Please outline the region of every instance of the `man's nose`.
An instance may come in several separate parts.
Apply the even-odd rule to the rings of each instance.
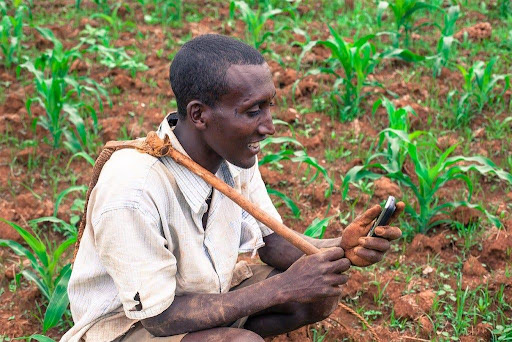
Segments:
[[[262,135],[273,135],[275,132],[275,127],[273,123],[272,115],[270,110],[267,110],[265,116],[264,120],[260,123],[259,128],[259,133]]]

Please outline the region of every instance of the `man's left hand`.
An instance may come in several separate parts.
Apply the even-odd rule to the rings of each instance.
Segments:
[[[345,252],[345,256],[351,261],[352,265],[359,266],[367,266],[375,263],[381,260],[386,252],[390,247],[390,241],[397,239],[401,236],[401,231],[398,227],[390,226],[380,226],[376,228],[374,237],[366,237],[371,227],[372,223],[379,215],[382,209],[380,205],[375,205],[356,218],[344,231],[342,237],[341,246]],[[406,206],[403,202],[396,203],[396,209],[389,222],[392,223],[401,213]]]

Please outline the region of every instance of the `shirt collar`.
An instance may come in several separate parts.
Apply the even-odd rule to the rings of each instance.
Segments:
[[[175,177],[177,184],[193,212],[198,213],[205,202],[211,191],[212,187],[200,177],[190,171],[185,167],[177,163],[169,157],[162,157],[162,161],[166,167],[170,169]],[[172,146],[177,150],[187,156],[188,155],[178,140],[173,131],[177,120],[177,112],[170,112],[161,123],[157,131],[158,136],[163,139],[168,134]],[[234,187],[234,178],[238,176],[242,169],[225,161],[223,161],[216,174],[217,177],[221,179],[229,185]]]

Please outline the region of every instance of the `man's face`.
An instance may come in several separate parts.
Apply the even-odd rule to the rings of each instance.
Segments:
[[[210,148],[221,157],[231,163],[243,168],[249,168],[254,165],[256,155],[260,150],[259,142],[265,139],[268,135],[272,135],[275,131],[270,110],[276,92],[268,65],[266,63],[259,65],[231,65],[227,71],[226,80],[229,87],[229,92],[221,97],[212,109],[213,113],[209,128],[205,135],[205,139]]]

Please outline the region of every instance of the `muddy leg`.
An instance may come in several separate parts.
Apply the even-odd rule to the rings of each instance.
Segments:
[[[182,342],[217,342],[230,341],[263,342],[264,340],[260,336],[253,332],[244,329],[230,328],[215,328],[187,334],[182,340]]]

